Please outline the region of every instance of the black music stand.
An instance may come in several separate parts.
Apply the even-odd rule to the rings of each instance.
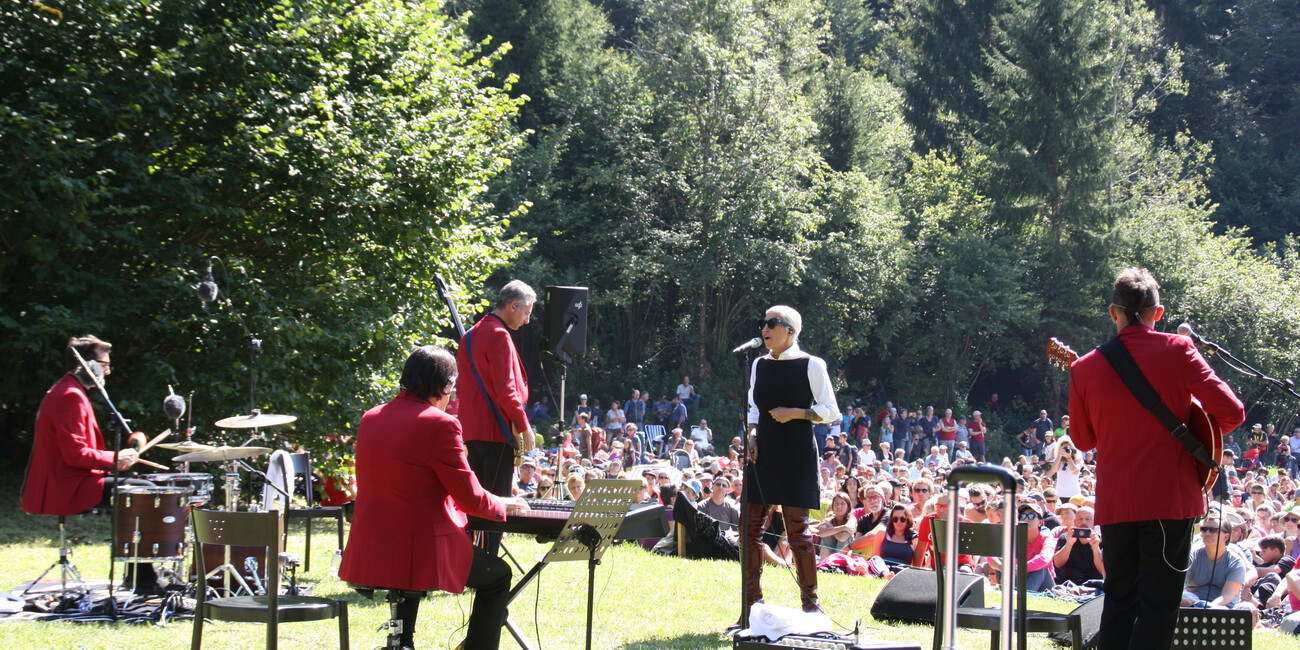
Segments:
[[[512,589],[510,595],[511,602],[537,577],[545,566],[555,562],[587,560],[588,564],[588,584],[586,626],[586,649],[590,650],[594,608],[594,585],[595,569],[604,553],[623,524],[630,509],[636,502],[636,496],[643,482],[634,480],[600,479],[589,482],[567,520],[564,528],[552,547]],[[506,627],[523,649],[531,650],[526,640],[513,623],[507,620]]]

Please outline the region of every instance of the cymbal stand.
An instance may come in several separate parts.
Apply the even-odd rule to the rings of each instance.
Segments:
[[[238,595],[244,591],[251,597],[254,593],[242,576],[236,566],[231,563],[231,547],[227,545],[223,547],[223,563],[209,571],[200,581],[198,588],[203,589],[207,588],[207,580],[219,573],[224,574],[226,589],[231,595]],[[239,483],[238,466],[235,461],[226,461],[227,470],[225,474],[226,508],[228,512],[237,512],[239,492]],[[202,553],[204,549],[195,540],[195,553]],[[232,575],[239,588],[233,591],[230,587]]]

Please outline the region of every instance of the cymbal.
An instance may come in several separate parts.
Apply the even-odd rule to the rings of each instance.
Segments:
[[[265,414],[256,411],[252,414],[231,417],[220,420],[215,423],[216,427],[238,429],[267,427],[288,424],[296,421],[298,417],[290,415]]]
[[[191,441],[184,441],[182,442],[156,445],[157,447],[174,451],[186,452],[190,452],[214,449],[214,446],[204,444]]]
[[[172,458],[174,462],[221,462],[258,456],[269,454],[273,450],[263,447],[238,447],[223,446],[184,454]]]

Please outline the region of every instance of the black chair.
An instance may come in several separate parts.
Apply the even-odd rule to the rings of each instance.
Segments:
[[[267,551],[267,568],[266,595],[209,599],[205,587],[197,590],[191,650],[201,649],[204,619],[262,623],[268,625],[266,649],[276,650],[278,623],[339,619],[339,648],[348,650],[348,625],[346,601],[315,597],[280,595],[280,558],[283,547],[284,521],[278,512],[230,512],[193,509],[191,517],[195,540],[200,544],[264,547]],[[199,576],[206,575],[209,568],[202,553],[195,553]]]
[[[1015,594],[1009,594],[1004,588],[1002,598],[1014,597],[1014,615],[1017,649],[1024,650],[1027,646],[1027,633],[1069,632],[1074,650],[1083,650],[1082,618],[1077,614],[1028,610],[1026,598],[1028,529],[1026,524],[1017,524],[1014,533],[1015,575]],[[1002,524],[964,523],[959,526],[957,544],[958,554],[1000,557],[1002,552]],[[939,650],[942,642],[942,623],[945,619],[948,600],[945,593],[944,563],[940,561],[939,551],[947,547],[947,522],[934,517],[931,521],[934,541],[930,552],[937,582],[937,600],[933,644],[934,650]],[[991,631],[991,650],[998,650],[1001,625],[1001,608],[957,607],[957,627]],[[1008,567],[1003,566],[1004,576]]]
[[[309,453],[289,454],[294,472],[297,476],[304,477],[304,496],[307,506],[303,508],[290,507],[285,514],[290,523],[295,520],[306,520],[306,527],[304,561],[303,573],[310,572],[313,520],[319,518],[334,519],[337,527],[338,549],[344,549],[344,509],[338,506],[316,506],[313,482],[314,476]]]

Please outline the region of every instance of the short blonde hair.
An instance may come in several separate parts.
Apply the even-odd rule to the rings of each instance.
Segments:
[[[789,324],[794,331],[794,335],[798,335],[802,329],[802,321],[801,316],[798,311],[791,307],[784,305],[776,305],[769,308],[767,311],[777,313],[780,318]]]

